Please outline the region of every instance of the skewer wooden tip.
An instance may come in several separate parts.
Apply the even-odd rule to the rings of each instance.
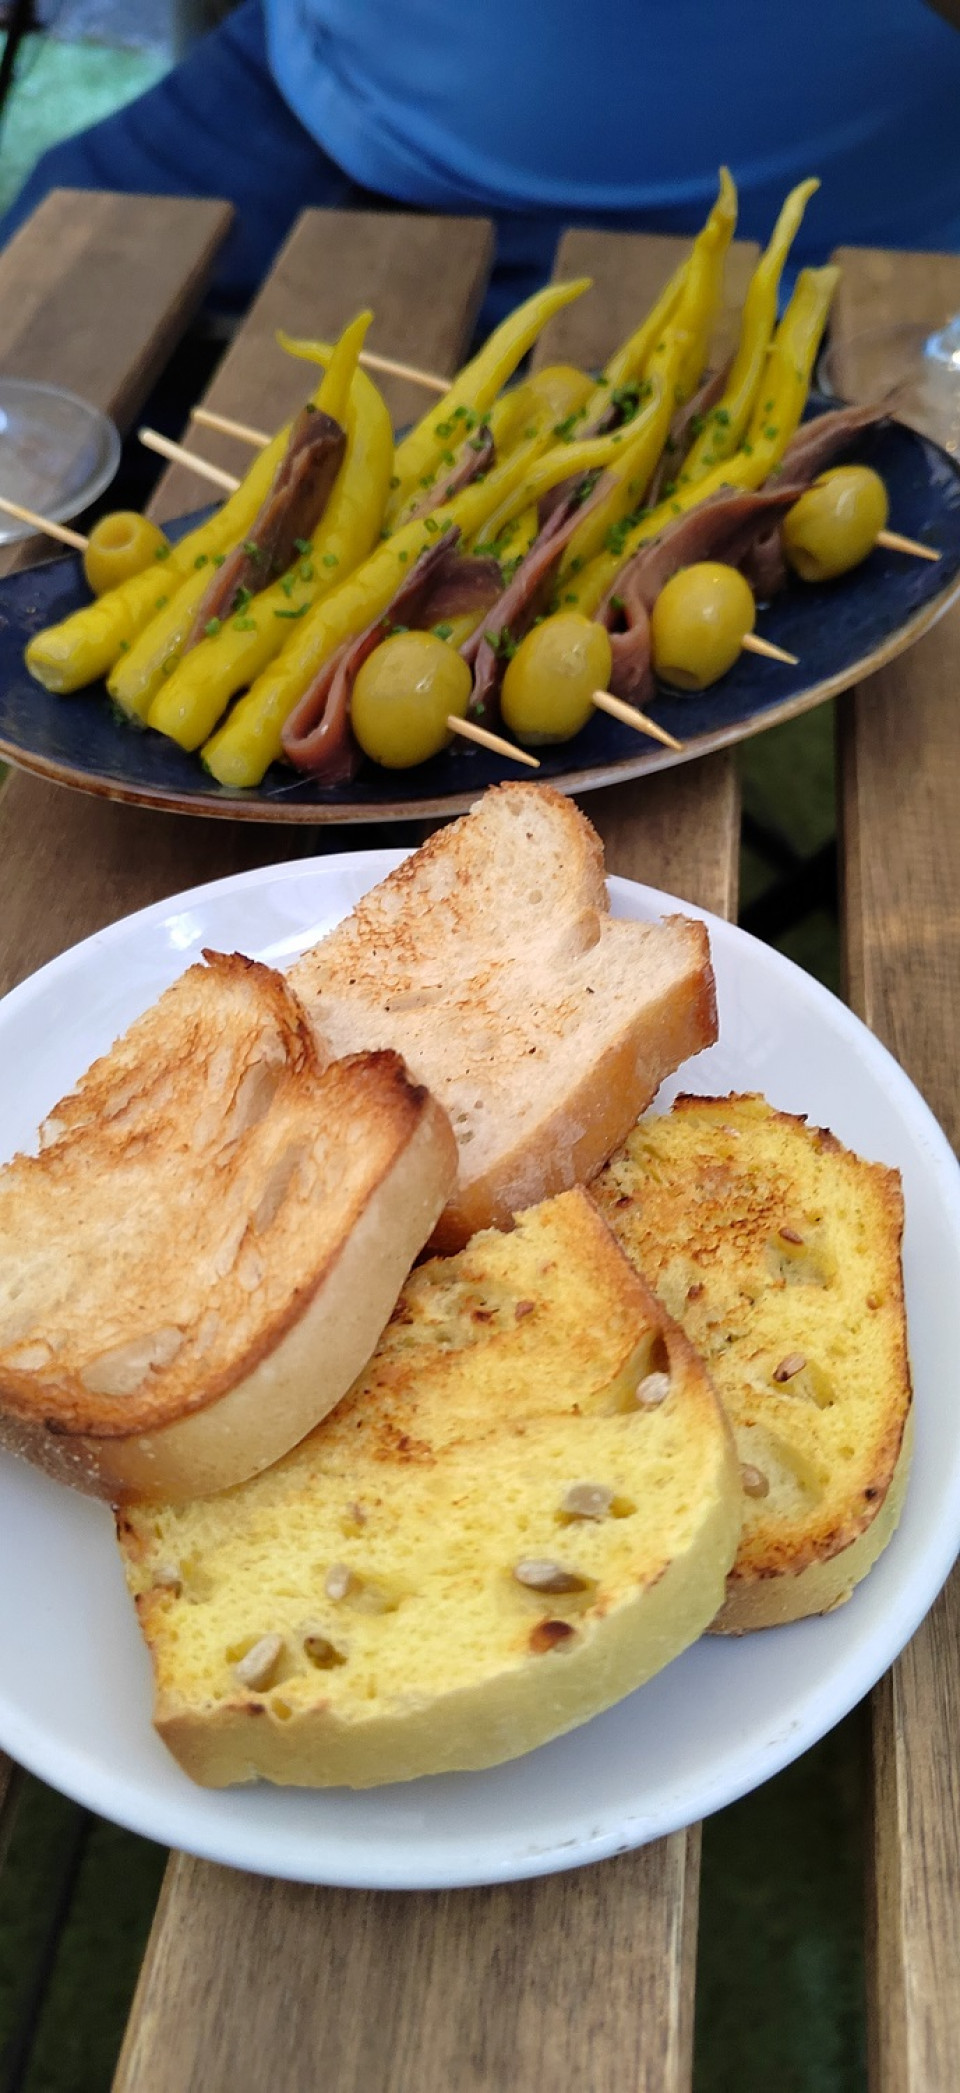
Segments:
[[[267,433],[198,405],[192,412],[192,419],[199,424],[258,447],[264,447],[270,439]]]
[[[604,691],[596,691],[592,694],[594,706],[622,723],[631,726],[677,753],[683,752],[684,744],[638,709]]]
[[[941,558],[941,553],[920,543],[898,533],[883,529],[877,535],[876,543],[888,549],[935,562]]]
[[[46,518],[31,509],[0,496],[0,511],[71,548],[82,552],[86,550],[88,542],[86,537],[62,524]]]
[[[798,657],[759,637],[753,633],[747,633],[742,640],[743,649],[756,655],[792,666],[799,666]]]
[[[362,365],[385,374],[405,379],[442,396],[449,390],[451,381],[412,365],[364,349],[360,352],[359,361]]]
[[[169,461],[183,465],[198,475],[228,492],[234,492],[241,483],[236,476],[197,456],[181,445],[149,428],[139,428],[138,435],[140,442],[146,447]]]
[[[461,737],[504,757],[532,768],[540,768],[539,759],[523,749],[479,726],[475,722],[451,715],[447,719],[448,729]]]

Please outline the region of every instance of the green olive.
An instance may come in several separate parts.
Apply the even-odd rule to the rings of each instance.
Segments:
[[[447,723],[449,716],[465,717],[472,689],[472,674],[465,661],[446,641],[429,632],[413,631],[392,634],[373,651],[356,675],[351,698],[351,720],[354,734],[362,750],[380,765],[396,770],[415,766],[444,749],[452,738]]]
[[[679,571],[665,585],[656,599],[651,616],[652,665],[659,678],[678,689],[692,691],[704,689],[726,674],[741,653],[744,636],[754,629],[755,603],[748,584],[737,569],[718,562],[701,562]]]
[[[522,744],[567,741],[582,729],[593,712],[593,691],[607,689],[611,671],[611,650],[608,632],[599,624],[576,612],[559,612],[533,627],[518,647],[504,674],[500,710],[505,724]]]
[[[146,569],[154,559],[163,559],[169,551],[169,542],[157,526],[137,512],[114,512],[99,519],[91,530],[83,559],[86,578],[95,595],[100,596]]]
[[[798,500],[787,514],[781,529],[785,558],[801,578],[810,582],[834,579],[864,561],[888,519],[887,489],[878,474],[865,466],[849,465],[827,470]]]

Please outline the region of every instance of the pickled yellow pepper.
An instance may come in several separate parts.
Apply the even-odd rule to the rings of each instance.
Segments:
[[[282,728],[291,711],[329,657],[385,611],[410,566],[447,526],[457,525],[465,538],[479,530],[504,497],[526,485],[532,463],[546,439],[539,436],[520,446],[482,482],[470,484],[431,514],[405,525],[378,546],[354,574],[320,601],[298,627],[275,662],[238,701],[226,722],[206,745],[202,755],[207,768],[221,783],[236,787],[255,786],[280,753]]]
[[[769,243],[753,273],[744,302],[738,348],[722,398],[705,418],[705,424],[684,461],[682,479],[699,480],[713,465],[737,451],[755,405],[776,316],[778,291],[783,268],[809,199],[819,187],[819,182],[812,178],[798,185],[785,200]]]
[[[834,266],[802,271],[767,354],[759,400],[751,418],[745,440],[734,456],[716,465],[699,481],[679,486],[673,494],[643,516],[625,536],[617,551],[600,553],[571,584],[573,600],[579,610],[590,616],[614,586],[617,574],[639,547],[654,540],[677,516],[697,506],[723,487],[757,489],[774,472],[801,420],[812,372],[840,272]]]
[[[369,315],[348,328],[330,359],[327,375],[317,397],[318,404],[346,427],[347,447],[327,506],[300,558],[283,577],[253,596],[238,613],[194,645],[158,690],[148,713],[148,724],[192,750],[209,736],[233,695],[257,679],[281,650],[293,626],[307,616],[315,604],[369,553],[380,531],[389,483],[393,451],[392,430],[386,406],[372,381],[356,367]]]
[[[31,674],[49,690],[69,694],[106,675],[163,605],[157,598],[173,596],[175,586],[198,566],[227,553],[248,533],[268,492],[287,445],[289,423],[260,452],[239,487],[208,520],[173,545],[164,559],[55,625],[37,634],[26,649],[26,663]]]
[[[474,358],[459,371],[447,393],[436,403],[397,447],[394,470],[397,483],[388,512],[388,523],[399,513],[419,487],[431,484],[444,452],[470,418],[479,419],[501,391],[550,318],[590,288],[590,279],[584,278],[567,283],[551,284],[533,295],[507,316]]]

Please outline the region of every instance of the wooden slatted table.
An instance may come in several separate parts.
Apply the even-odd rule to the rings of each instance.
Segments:
[[[181,2093],[188,2087],[298,2093],[325,2083],[341,2093],[489,2093],[547,2085],[556,2093],[682,2093],[690,2086],[700,1837],[694,1829],[600,1866],[510,1888],[404,1896],[316,1889],[244,1876],[178,1855],[171,1858],[115,2082],[118,2093]],[[955,1139],[960,1135],[960,1091],[952,1045],[960,1031],[960,758],[954,716],[960,685],[960,611],[843,707],[841,743],[845,944],[851,1002],[900,1057]],[[908,1651],[874,1696],[875,1771],[870,1961],[873,2093],[944,2093],[960,2080],[960,2024],[954,1987],[960,1952],[960,1585],[955,1578]],[[0,359],[8,370],[69,385],[129,422],[192,313],[230,214],[220,204],[58,194],[46,203],[0,261]],[[302,394],[302,379],[272,353],[273,328],[328,334],[363,302],[375,306],[378,349],[451,370],[464,348],[490,259],[490,230],[478,221],[306,213],[214,379],[207,403],[237,418],[276,424]],[[97,927],[181,888],[307,849],[336,847],[335,832],[192,820],[109,805],[12,773],[0,799],[0,992]],[[613,871],[654,883],[729,916],[735,912],[740,821],[734,762],[722,756],[588,798]],[[593,275],[596,294],[556,320],[540,354],[596,363],[666,278],[677,242],[579,231],[565,237],[557,270]],[[867,304],[873,320],[942,316],[960,302],[960,262],[847,253],[837,327],[841,346]],[[153,505],[161,518],[196,500],[196,483],[172,470]],[[237,445],[203,431],[204,452],[235,466]],[[386,388],[398,420],[415,410],[409,387]],[[752,255],[733,255],[731,297],[739,299]],[[0,1852],[7,1770],[0,1761]]]

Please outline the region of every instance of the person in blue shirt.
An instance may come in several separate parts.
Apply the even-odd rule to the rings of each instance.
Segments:
[[[480,331],[548,275],[559,230],[572,223],[687,234],[699,227],[713,198],[719,163],[729,164],[740,189],[740,234],[764,240],[786,191],[803,175],[818,173],[823,186],[807,215],[793,262],[822,261],[836,243],[955,249],[960,246],[960,36],[921,0],[608,0],[595,12],[575,0],[247,0],[146,95],[44,156],[0,226],[0,246],[54,185],[226,197],[238,214],[214,286],[221,303],[238,308],[248,302],[301,209],[307,206],[408,207],[495,217],[498,255]]]

